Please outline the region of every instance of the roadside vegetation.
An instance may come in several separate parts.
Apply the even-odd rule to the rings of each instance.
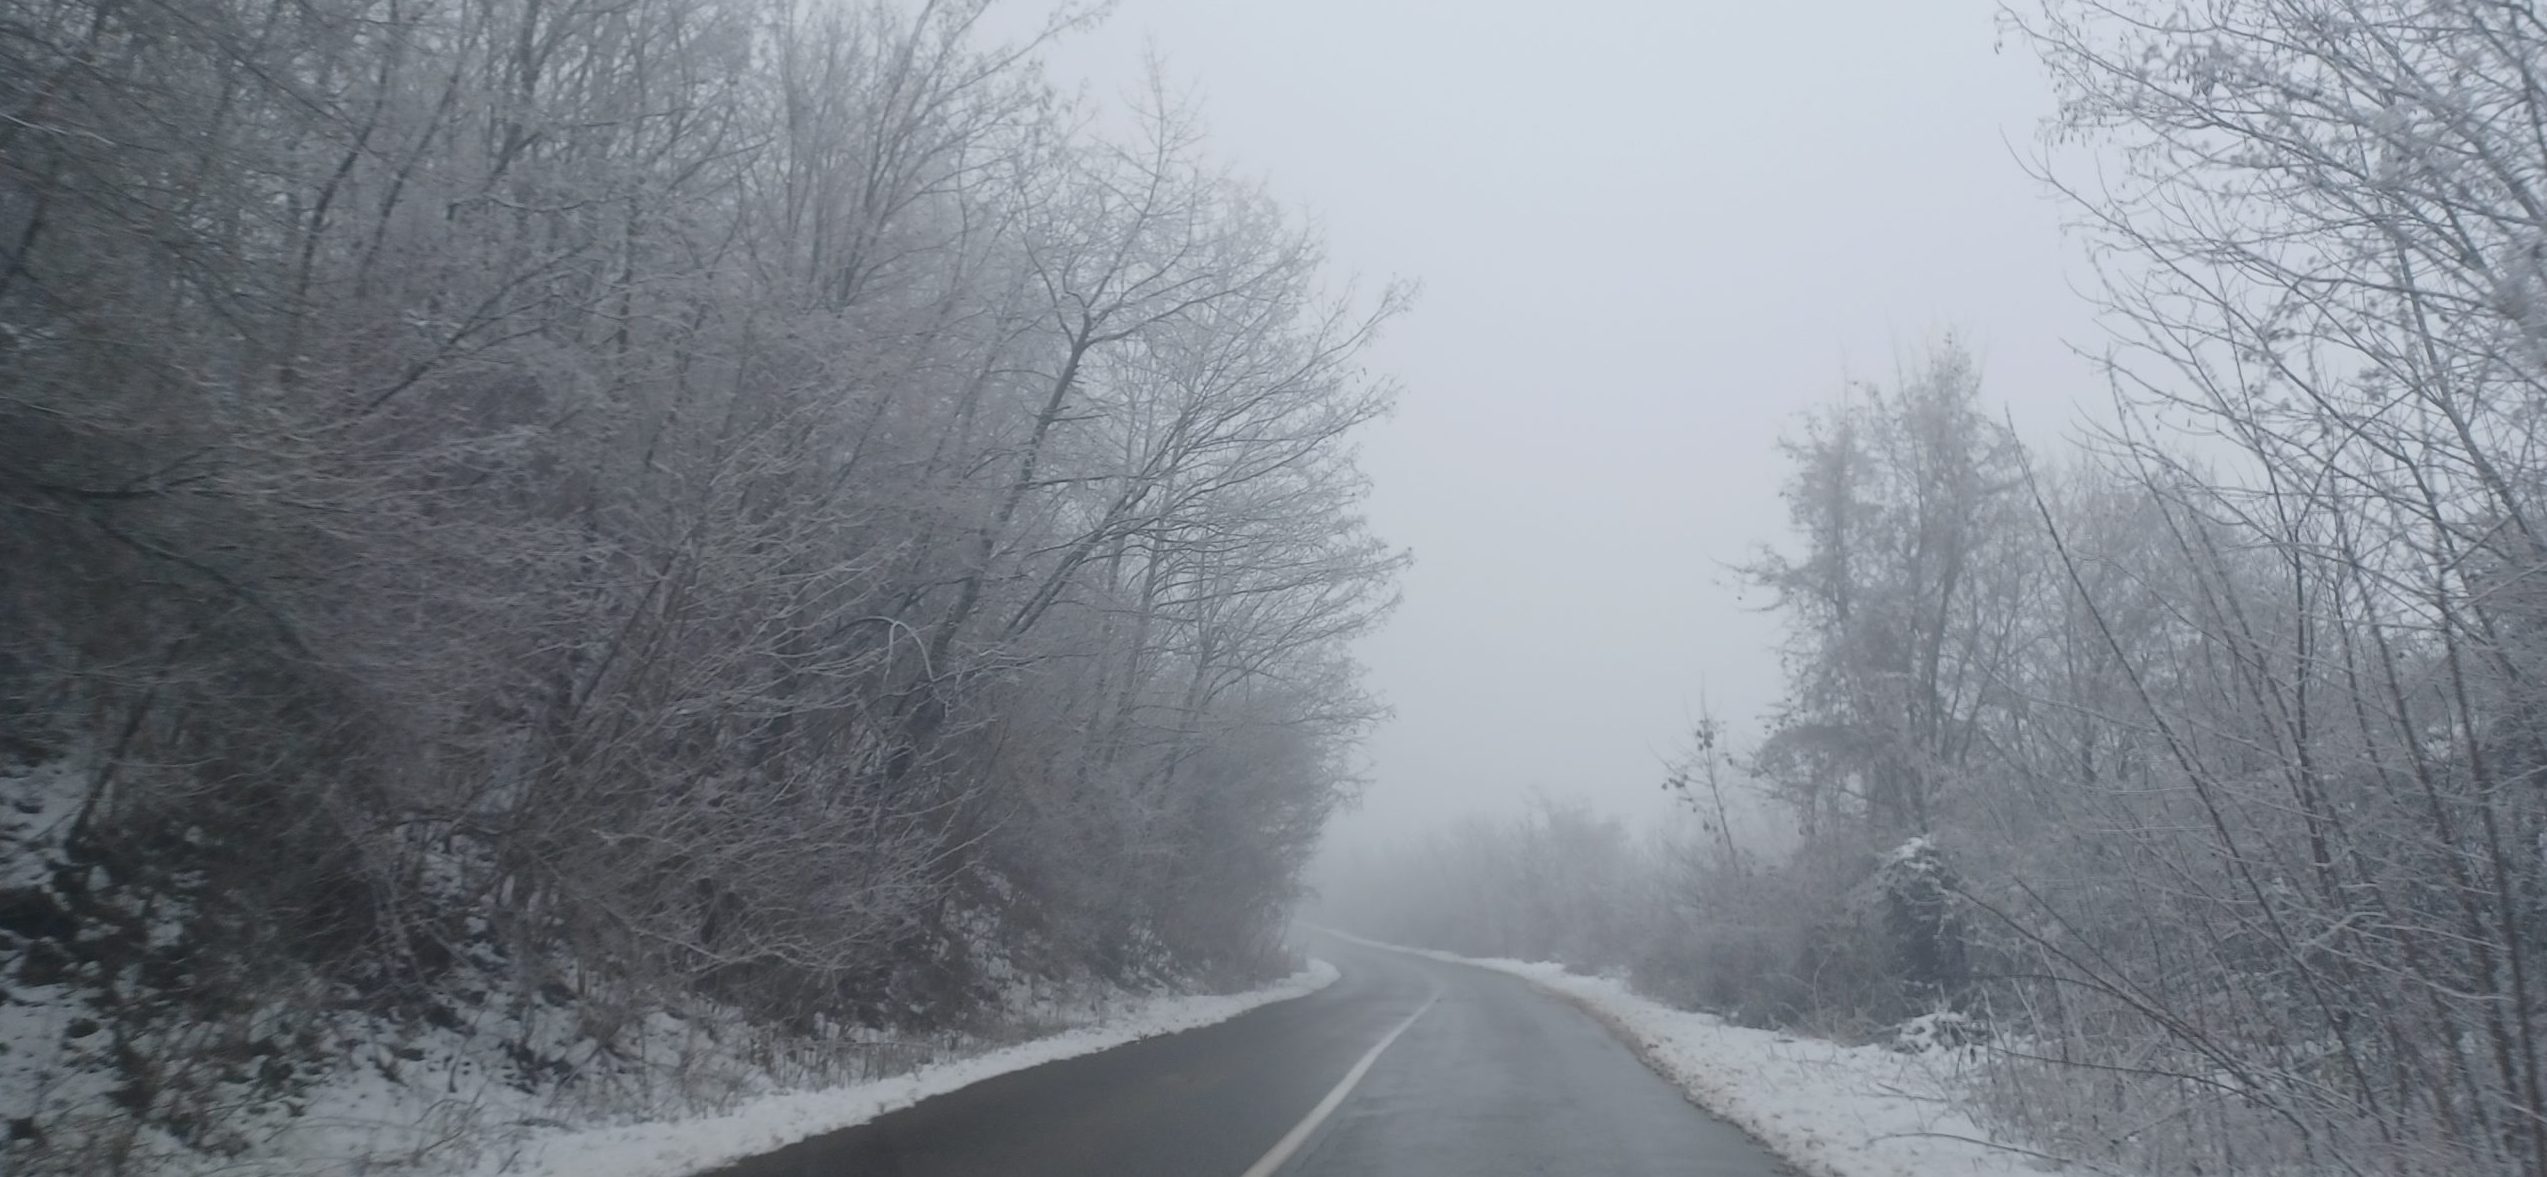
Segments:
[[[1035,54],[1081,15],[1007,41],[983,31],[983,4],[702,0],[312,0],[291,4],[0,2],[0,774],[12,808],[1,832],[1,1166],[14,1173],[147,1171],[169,1156],[244,1157],[349,1076],[415,1080],[424,1056],[569,1107],[601,1112],[756,1082],[859,1078],[1050,1025],[1113,989],[1233,989],[1291,971],[1280,943],[1300,864],[1351,784],[1344,751],[1378,713],[1342,650],[1389,607],[1399,554],[1364,531],[1349,438],[1393,396],[1361,359],[1406,292],[1342,283],[1301,221],[1206,154],[1192,113],[1168,86],[1104,113],[1047,83]],[[477,1146],[466,1097],[442,1074],[444,1119],[401,1147]]]
[[[1747,1023],[1878,1041],[1949,1014],[1992,1045],[1965,1097],[2014,1140],[2102,1171],[2153,1173],[2547,1174],[2547,588],[2547,447],[2547,267],[2547,28],[2531,5],[2459,0],[2381,2],[2055,0],[2010,13],[2010,40],[2041,55],[2062,100],[2043,157],[2099,267],[2113,411],[2072,443],[2028,450],[1991,408],[1978,364],[1952,341],[1798,422],[1787,451],[1788,544],[1738,561],[1738,574],[1785,626],[1786,693],[1755,738],[1706,724],[1669,780],[1690,804],[1686,829],[1651,838],[1566,807],[1464,829],[1338,874],[1332,917],[1385,939],[1628,973],[1646,993]],[[2062,149],[2084,145],[2108,167],[2065,173]]]

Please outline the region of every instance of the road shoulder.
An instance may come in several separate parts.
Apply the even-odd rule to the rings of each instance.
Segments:
[[[481,1158],[474,1166],[450,1171],[445,1177],[559,1177],[606,1172],[615,1177],[685,1177],[815,1137],[860,1125],[888,1113],[995,1078],[1157,1037],[1216,1025],[1263,1007],[1313,994],[1336,982],[1339,972],[1323,960],[1312,960],[1304,970],[1272,985],[1240,994],[1159,997],[1101,1022],[886,1079],[814,1090],[773,1093],[716,1114],[549,1132],[532,1137],[510,1156]]]
[[[1394,945],[1321,929],[1351,943],[1512,975],[1588,1012],[1652,1069],[1676,1084],[1699,1106],[1733,1125],[1810,1177],[2036,1177],[2059,1164],[2021,1145],[1997,1139],[1966,1110],[1963,1076],[1983,1060],[1972,1050],[1908,1054],[1874,1046],[1851,1046],[1779,1032],[1732,1025],[1710,1014],[1675,1009],[1633,992],[1620,980],[1575,974],[1554,963],[1468,957],[1442,951]]]

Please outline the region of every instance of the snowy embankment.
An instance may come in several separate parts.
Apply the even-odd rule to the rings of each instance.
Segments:
[[[991,1052],[929,1066],[901,1076],[829,1089],[768,1094],[716,1115],[547,1133],[527,1139],[518,1151],[451,1172],[471,1177],[609,1174],[613,1177],[681,1177],[871,1120],[883,1114],[1003,1074],[1121,1046],[1138,1040],[1213,1025],[1264,1005],[1309,994],[1335,981],[1338,972],[1325,961],[1312,960],[1307,969],[1267,988],[1234,995],[1164,997],[1144,1002],[1118,1017]]]
[[[136,1172],[176,1177],[320,1177],[355,1172],[416,1177],[575,1176],[680,1177],[840,1128],[989,1077],[1220,1021],[1325,987],[1338,975],[1324,961],[1267,988],[1221,996],[1148,996],[1101,983],[1016,977],[970,1032],[909,1037],[886,1028],[841,1029],[815,1042],[774,1035],[709,1002],[647,1012],[597,1038],[590,1009],[560,984],[517,994],[511,960],[491,955],[487,936],[468,937],[423,1009],[385,1007],[312,979],[256,995],[216,1023],[185,1002],[195,952],[183,902],[128,898],[101,867],[75,865],[66,841],[93,780],[86,763],[69,759],[0,770],[0,1173]],[[135,1094],[156,1091],[157,1117],[135,1116]],[[151,968],[179,977],[152,987]]]
[[[1738,1126],[1814,1177],[2030,1177],[2063,1169],[2060,1163],[2010,1142],[1999,1141],[1971,1115],[1962,1075],[1980,1062],[1977,1051],[1939,1047],[1918,1052],[1850,1045],[1729,1024],[1711,1014],[1675,1009],[1638,994],[1620,980],[1574,974],[1559,964],[1466,956],[1348,938],[1379,947],[1512,974],[1576,1002],[1610,1024],[1650,1065],[1678,1083],[1697,1103]]]

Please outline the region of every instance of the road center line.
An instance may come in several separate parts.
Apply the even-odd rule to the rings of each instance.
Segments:
[[[1397,1039],[1437,1003],[1442,992],[1437,989],[1423,1005],[1379,1040],[1342,1078],[1334,1088],[1266,1154],[1243,1173],[1240,1177],[1271,1177],[1308,1139],[1323,1122],[1341,1105],[1380,1057]]]

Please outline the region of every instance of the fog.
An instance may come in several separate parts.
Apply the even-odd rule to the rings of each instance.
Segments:
[[[1396,716],[1370,741],[1367,794],[1334,835],[1345,843],[1430,824],[1449,813],[1509,809],[1535,792],[1637,817],[1660,807],[1662,766],[1704,705],[1749,737],[1777,693],[1776,622],[1743,599],[1725,570],[1782,535],[1778,439],[1804,407],[1834,397],[1850,379],[1890,380],[1898,362],[1952,329],[1982,357],[1985,401],[2004,409],[2028,438],[2053,439],[2104,392],[2072,347],[2095,339],[2059,208],[2024,168],[2051,100],[2036,60],[2003,38],[1990,0],[1943,3],[1423,3],[1412,0],[1128,0],[1103,24],[1052,49],[1054,72],[1106,100],[1137,85],[1151,56],[1201,104],[1216,152],[1322,222],[1338,270],[1420,280],[1424,294],[1376,356],[1404,385],[1398,413],[1366,439],[1376,530],[1415,553],[1400,612],[1361,651]]]
[[[275,5],[0,0],[0,241],[0,1171],[710,1173],[1690,1173],[2547,1173],[2547,282],[2547,19],[2496,0],[1422,3],[1411,0],[301,0]]]

